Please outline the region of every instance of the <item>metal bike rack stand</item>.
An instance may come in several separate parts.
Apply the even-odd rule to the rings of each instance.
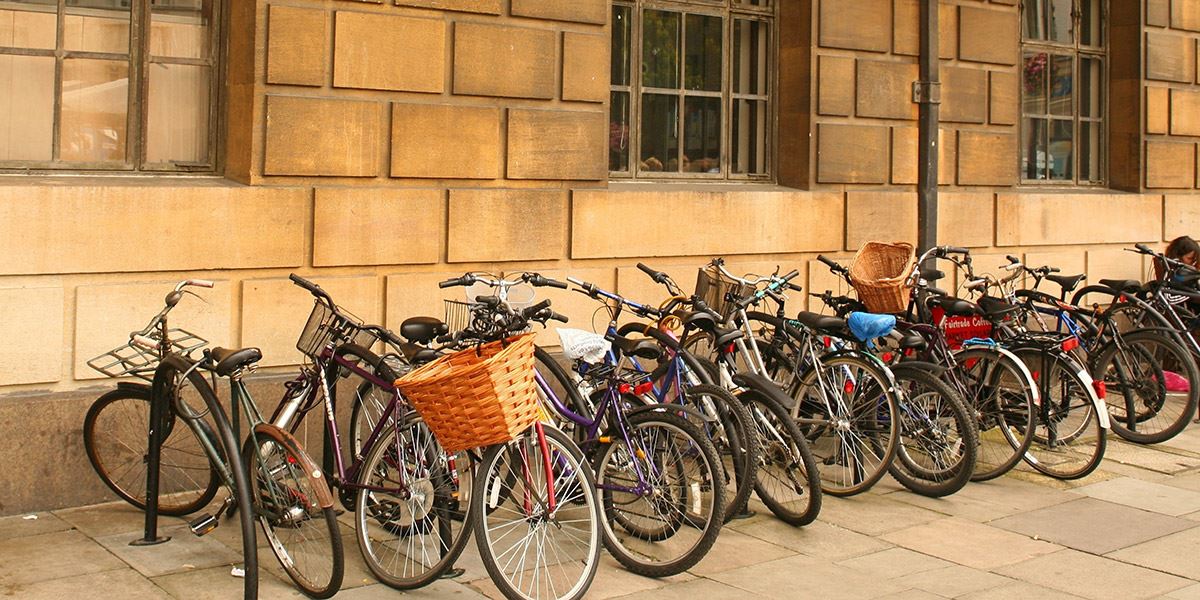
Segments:
[[[158,536],[157,527],[159,501],[159,486],[161,455],[161,448],[163,441],[164,433],[159,425],[164,421],[164,402],[155,393],[151,400],[148,430],[148,447],[144,533],[143,537],[130,542],[130,546],[148,546],[160,544],[170,540],[170,536]]]

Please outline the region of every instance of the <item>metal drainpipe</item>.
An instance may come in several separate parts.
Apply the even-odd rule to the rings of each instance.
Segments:
[[[939,113],[940,97],[939,64],[939,0],[920,0],[920,37],[919,80],[913,84],[913,101],[919,104],[918,205],[918,253],[922,253],[937,244],[938,192],[939,167],[938,162]]]

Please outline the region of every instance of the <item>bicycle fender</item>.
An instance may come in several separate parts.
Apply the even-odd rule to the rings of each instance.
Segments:
[[[915,360],[905,360],[889,367],[893,372],[905,369],[919,370],[927,372],[936,376],[940,376],[948,370],[948,367],[927,361]]]
[[[140,382],[124,381],[117,383],[117,389],[145,391],[149,395],[152,391],[152,387],[148,384]]]
[[[305,469],[317,482],[315,491],[319,506],[324,509],[333,507],[334,499],[329,486],[326,482],[321,469],[301,447],[298,441],[288,432],[272,424],[266,423],[260,423],[254,427],[254,433],[262,433],[274,439],[279,443],[285,446],[290,452],[296,456],[301,463],[301,468]]]
[[[824,354],[821,358],[833,358],[841,356],[846,356],[865,361],[873,365],[887,378],[888,390],[892,391],[896,389],[897,385],[894,375],[890,367],[877,356],[871,353],[850,349],[841,349]]]
[[[642,413],[660,411],[673,413],[676,412],[684,412],[698,419],[703,422],[715,422],[715,418],[707,416],[698,409],[694,407],[672,403],[658,403],[641,406],[633,409],[626,413],[626,417],[632,417]]]
[[[1105,430],[1110,429],[1110,420],[1107,406],[1104,400],[1100,399],[1096,391],[1094,379],[1087,371],[1085,365],[1081,365],[1069,355],[1061,352],[1051,352],[1053,354],[1062,358],[1067,365],[1077,368],[1076,373],[1085,386],[1089,399],[1092,403],[1098,415],[1101,428]]]
[[[732,376],[732,380],[736,385],[758,394],[770,400],[791,411],[795,405],[794,400],[773,381],[762,375],[754,373],[737,373]]]
[[[1041,403],[1040,392],[1037,382],[1034,379],[1031,372],[1026,364],[1012,352],[997,344],[990,346],[997,352],[1013,361],[1017,365],[1030,388],[1035,401],[1035,405],[1040,407]]]

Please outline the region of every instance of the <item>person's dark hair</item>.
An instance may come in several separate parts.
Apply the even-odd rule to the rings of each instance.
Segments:
[[[1200,258],[1200,243],[1188,236],[1180,236],[1171,241],[1166,249],[1165,254],[1168,258],[1179,259],[1189,254],[1195,254],[1197,258]]]

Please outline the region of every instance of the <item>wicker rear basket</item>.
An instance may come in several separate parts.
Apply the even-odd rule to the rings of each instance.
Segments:
[[[903,313],[907,308],[911,292],[908,280],[914,268],[915,260],[912,244],[900,242],[889,244],[878,242],[868,242],[860,248],[850,268],[850,278],[860,300],[871,311],[877,313]]]
[[[470,348],[445,356],[398,379],[395,384],[422,416],[444,449],[452,452],[510,441],[536,421],[539,415],[534,364],[534,334],[526,334],[501,342],[494,342]]]

